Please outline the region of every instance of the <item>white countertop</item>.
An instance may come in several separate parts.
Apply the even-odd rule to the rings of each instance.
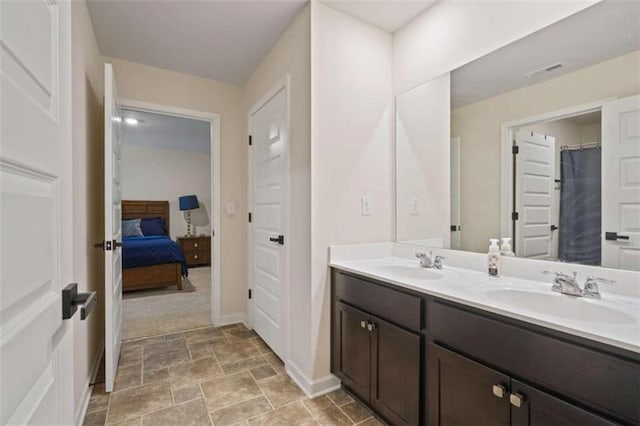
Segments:
[[[551,291],[551,283],[509,276],[491,277],[480,271],[445,265],[443,270],[419,268],[418,261],[407,257],[388,255],[376,256],[380,250],[360,250],[361,259],[341,254],[331,256],[330,266],[335,268],[483,310],[621,348],[640,353],[640,298],[605,292],[600,300],[569,296]]]

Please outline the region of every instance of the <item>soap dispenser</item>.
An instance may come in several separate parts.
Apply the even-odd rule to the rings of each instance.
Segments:
[[[511,237],[504,237],[506,238],[502,238],[502,242],[501,246],[500,253],[503,256],[511,256],[511,257],[515,256],[515,254],[512,250],[511,243]]]
[[[490,243],[488,255],[488,275],[498,277],[500,274],[500,268],[501,258],[500,249],[498,245],[498,239],[490,239]]]

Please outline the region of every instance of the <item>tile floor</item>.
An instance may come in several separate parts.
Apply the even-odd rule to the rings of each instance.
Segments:
[[[285,373],[283,363],[255,333],[238,324],[219,328],[209,327],[137,340],[123,342],[114,392],[108,395],[104,391],[104,385],[95,385],[83,425],[119,424],[124,425],[310,425],[314,424],[333,425],[360,425],[367,426],[382,425],[365,407],[341,390],[309,400]]]

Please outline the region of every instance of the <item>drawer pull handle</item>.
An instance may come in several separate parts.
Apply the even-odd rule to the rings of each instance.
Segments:
[[[492,389],[495,396],[499,398],[503,398],[505,393],[505,387],[501,385],[493,385]]]
[[[524,401],[524,397],[521,395],[517,393],[513,394],[510,394],[510,398],[509,398],[511,405],[516,406],[514,407],[520,408],[522,405]]]
[[[360,322],[361,328],[365,329],[367,327],[367,323],[366,321],[362,321]]]

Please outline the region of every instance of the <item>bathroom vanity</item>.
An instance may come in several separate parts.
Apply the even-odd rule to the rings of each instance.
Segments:
[[[496,280],[486,279],[481,272],[448,267],[438,270],[419,268],[417,261],[391,257],[331,262],[332,317],[331,332],[331,369],[346,388],[391,424],[466,425],[579,425],[640,424],[640,337],[638,300],[606,294],[604,301],[582,300],[551,292],[549,284],[503,277]],[[521,297],[528,297],[529,309],[521,309]],[[555,304],[561,306],[557,314],[548,310]],[[580,310],[569,310],[575,302],[582,305]],[[502,294],[516,294],[512,300]],[[596,323],[600,317],[608,324]]]

